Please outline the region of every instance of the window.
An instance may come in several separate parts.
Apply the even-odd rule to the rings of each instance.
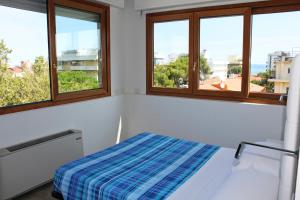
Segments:
[[[154,23],[154,78],[153,83],[154,87],[172,88],[176,88],[181,89],[188,88],[189,66],[189,20],[180,20],[182,21],[164,22]]]
[[[175,11],[147,14],[147,94],[154,95],[165,95],[212,99],[279,104],[285,103],[279,101],[281,95],[288,91],[291,64],[296,54],[300,52],[300,29],[288,22],[300,18],[300,3],[294,0],[287,2],[277,2],[273,1],[203,8],[183,11]]]
[[[57,56],[58,92],[61,93],[65,93],[77,91],[97,89],[102,88],[102,79],[101,75],[102,73],[101,67],[102,69],[101,41],[101,37],[100,33],[101,25],[100,15],[93,13],[80,11],[78,10],[66,8],[59,6],[55,6],[56,20],[56,51]]]
[[[1,26],[0,35],[0,107],[4,107],[13,106],[38,102],[47,101],[51,99],[50,87],[49,62],[48,52],[47,15],[46,2],[34,3],[30,9],[24,9],[20,3],[16,3],[16,1],[12,1],[10,6],[0,2],[0,28]]]
[[[290,67],[291,69],[293,59],[297,53],[300,53],[300,28],[292,24],[294,23],[286,23],[291,22],[296,19],[300,19],[300,11],[295,11],[293,12],[289,12],[265,14],[259,14],[253,15],[252,40],[251,67],[251,84],[255,84],[257,86],[251,88],[250,92],[254,92],[278,94],[287,93],[287,89],[289,86]]]
[[[199,82],[199,89],[202,90],[229,91],[241,91],[242,83],[243,50],[243,16],[231,16],[227,17],[207,18],[200,18],[200,41]]]
[[[109,55],[107,51],[109,48],[109,9],[108,7],[86,1],[68,0],[42,0],[38,1],[34,0],[28,0],[26,4],[22,3],[18,0],[12,0],[10,1],[0,1],[0,24],[1,28],[0,35],[0,113],[1,114],[25,110],[102,97],[110,95],[110,82]]]
[[[146,40],[149,42],[153,41],[153,45],[151,45],[151,50],[148,48],[148,60],[149,64],[148,73],[149,77],[146,84],[153,86],[153,90],[158,91],[163,91],[172,93],[174,91],[177,93],[186,93],[191,91],[192,75],[191,67],[193,66],[193,60],[191,55],[193,55],[192,42],[193,37],[191,29],[193,25],[192,20],[193,15],[190,13],[185,14],[179,14],[163,16],[159,18],[147,19],[149,20],[154,20],[150,22],[153,34],[149,35],[154,40]]]
[[[51,12],[50,17],[52,20],[50,25],[56,33],[52,35],[52,48],[54,56],[52,58],[53,69],[52,74],[54,78],[53,81],[54,99],[61,100],[100,96],[106,96],[110,94],[109,81],[109,72],[107,52],[107,34],[108,36],[107,27],[108,20],[106,7],[96,7],[89,3],[82,4],[77,1],[63,0],[56,0],[53,4],[53,12]]]

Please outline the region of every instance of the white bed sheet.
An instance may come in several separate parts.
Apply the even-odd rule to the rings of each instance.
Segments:
[[[252,169],[248,169],[246,170],[239,170],[235,172],[230,176],[216,193],[212,200],[277,200],[279,178],[269,173],[265,173]]]
[[[227,148],[221,148],[202,168],[187,181],[172,194],[168,199],[171,200],[209,200],[213,197],[216,192],[224,182],[230,175],[232,171],[232,165],[234,158],[235,150]]]

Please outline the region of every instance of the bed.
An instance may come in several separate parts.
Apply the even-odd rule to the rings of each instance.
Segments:
[[[220,197],[216,197],[216,191],[223,190],[224,195],[228,195],[228,188],[222,188],[232,174],[232,164],[234,160],[235,150],[218,146],[199,143],[151,133],[142,133],[119,144],[94,154],[85,157],[62,166],[55,172],[54,183],[53,196],[59,199],[70,200],[108,200],[161,199],[180,200],[184,199],[193,200],[203,200],[220,199]],[[274,194],[273,187],[270,192]]]

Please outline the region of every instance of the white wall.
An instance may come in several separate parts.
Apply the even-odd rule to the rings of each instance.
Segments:
[[[47,108],[14,114],[6,115],[0,117],[1,137],[0,144],[0,148],[33,139],[51,134],[68,129],[76,129],[83,130],[83,137],[85,153],[91,153],[115,143],[117,138],[117,134],[120,115],[122,115],[122,104],[123,98],[119,96],[110,97],[99,100],[94,100],[86,102],[70,104],[66,105]]]
[[[134,4],[133,0],[125,0],[125,14],[127,23],[130,22],[126,27],[130,33],[127,37],[127,45],[131,51],[127,51],[126,54],[125,91],[128,95],[125,96],[125,102],[128,132],[130,136],[143,131],[153,131],[177,137],[182,137],[198,141],[217,144],[229,147],[234,147],[242,140],[257,141],[269,138],[278,139],[282,138],[285,107],[281,106],[251,104],[232,102],[169,97],[150,96],[145,95],[146,72],[145,65],[146,61],[145,52],[145,26],[145,16],[134,10]]]
[[[83,136],[85,154],[88,154],[116,143],[120,116],[124,115],[123,104],[123,98],[122,94],[124,85],[123,72],[123,61],[124,59],[122,47],[125,45],[120,45],[124,39],[122,34],[123,26],[123,9],[111,8],[111,59],[112,93],[112,97],[110,97],[94,100],[41,109],[5,115],[0,116],[0,148],[6,147],[12,145],[51,134],[60,131],[72,128],[83,130],[84,138]]]
[[[138,95],[131,95],[126,97],[129,118],[128,131],[130,136],[140,132],[147,131],[161,133],[176,137],[183,138],[211,144],[216,144],[227,147],[236,147],[242,141],[257,141],[269,138],[278,139],[282,139],[283,123],[284,107],[280,106],[263,105],[231,102],[213,101],[180,98]]]

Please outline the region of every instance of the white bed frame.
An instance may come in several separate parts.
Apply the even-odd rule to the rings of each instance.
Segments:
[[[288,98],[287,107],[285,128],[284,139],[284,148],[292,151],[296,151],[299,149],[300,117],[300,55],[297,55],[294,60],[292,70],[291,68],[290,87]],[[294,199],[294,195],[296,179],[298,160],[295,158],[290,156],[284,155],[282,159],[281,170],[281,176],[278,196],[278,200],[290,200]],[[299,195],[300,189],[297,187],[298,192],[297,199]],[[298,179],[298,187],[299,187],[300,177]]]

